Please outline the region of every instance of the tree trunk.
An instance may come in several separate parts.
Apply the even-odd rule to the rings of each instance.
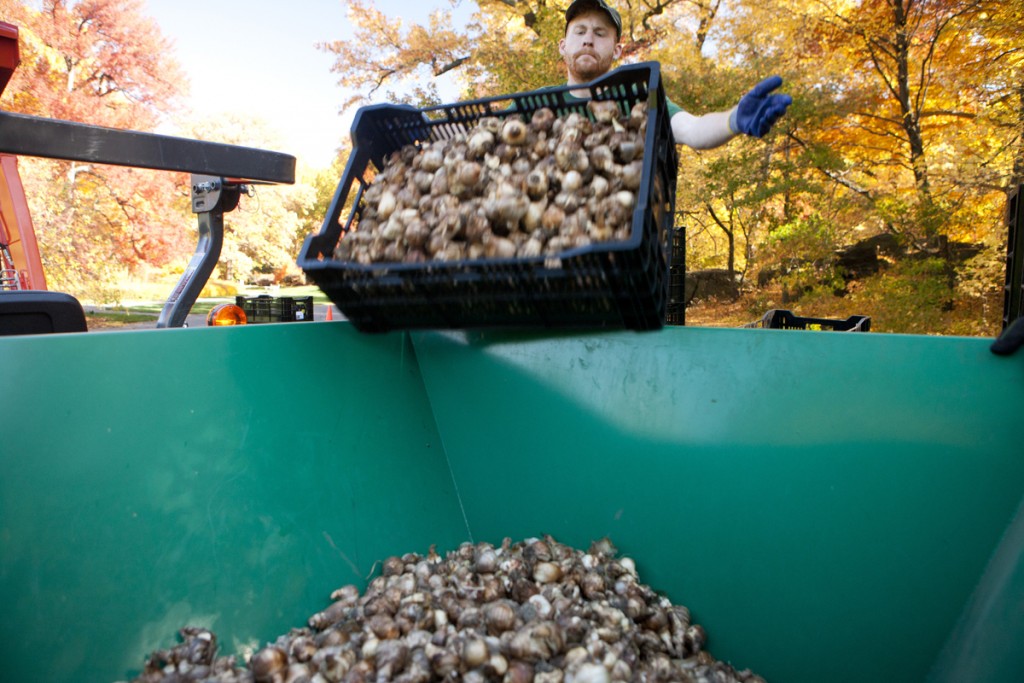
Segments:
[[[915,106],[911,96],[909,66],[910,56],[910,37],[908,31],[908,18],[904,0],[892,0],[895,35],[895,52],[897,75],[897,94],[901,117],[901,125],[906,135],[909,147],[911,165],[923,215],[930,215],[932,203],[923,139],[920,122],[920,113]],[[928,220],[924,225],[927,238],[935,234],[936,227]]]
[[[730,276],[734,276],[736,271],[735,266],[735,250],[736,252],[734,231],[727,232],[728,246],[728,250],[727,269]]]

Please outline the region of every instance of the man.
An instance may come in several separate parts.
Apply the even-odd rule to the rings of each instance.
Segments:
[[[792,99],[789,95],[771,93],[783,83],[781,77],[773,76],[763,81],[741,99],[737,106],[730,110],[695,116],[683,110],[672,102],[668,103],[672,131],[677,144],[684,144],[695,149],[710,149],[724,144],[741,132],[760,138],[767,133],[778,118],[784,114]],[[620,14],[603,0],[574,0],[566,10],[566,35],[559,43],[559,51],[566,64],[568,85],[585,84],[607,73],[622,53],[621,36],[622,25]],[[576,96],[587,97],[589,93],[584,90],[571,92]]]

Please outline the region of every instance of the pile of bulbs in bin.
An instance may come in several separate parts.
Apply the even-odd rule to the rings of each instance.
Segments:
[[[588,101],[589,116],[576,111],[557,117],[549,107],[536,110],[527,120],[521,115],[481,117],[470,131],[420,146],[407,145],[391,153],[364,192],[358,226],[338,242],[335,259],[360,263],[444,261],[550,256],[570,249],[612,240],[625,241],[631,236],[632,214],[643,175],[648,104],[639,101],[626,116],[615,101]]]
[[[333,604],[309,618],[307,626],[294,629],[254,653],[243,668],[230,656],[218,657],[215,634],[202,628],[182,628],[180,645],[151,654],[138,681],[243,681],[285,683],[392,681],[411,683],[446,681],[524,683],[607,683],[617,681],[727,683],[736,681],[763,682],[761,677],[717,660],[705,649],[707,637],[702,626],[692,622],[687,607],[676,605],[639,581],[633,560],[621,556],[607,539],[595,542],[586,553],[546,537],[513,544],[466,543],[442,558],[432,547],[426,556],[413,553],[384,560],[381,574],[372,580],[362,596],[355,586],[347,585],[332,593]]]

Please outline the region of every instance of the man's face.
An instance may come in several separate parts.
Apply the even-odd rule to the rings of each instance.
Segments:
[[[605,13],[600,11],[587,11],[573,18],[567,28],[566,36],[559,42],[559,51],[566,63],[570,83],[583,83],[594,79],[609,71],[614,61],[620,57],[622,47],[618,42],[615,27]]]

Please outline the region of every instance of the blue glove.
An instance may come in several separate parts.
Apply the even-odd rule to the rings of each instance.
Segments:
[[[735,132],[741,132],[758,138],[762,137],[770,130],[772,126],[786,111],[788,107],[793,101],[790,95],[770,94],[784,82],[780,76],[773,76],[764,80],[757,85],[748,93],[742,97],[737,107],[732,111],[729,121],[731,129]]]

